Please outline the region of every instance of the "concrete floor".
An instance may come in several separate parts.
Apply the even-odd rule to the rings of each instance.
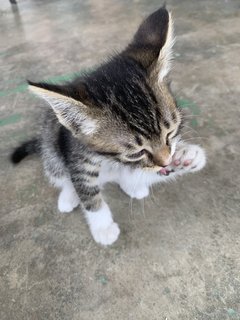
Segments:
[[[115,186],[107,187],[105,195],[122,230],[120,238],[112,247],[103,248],[94,243],[80,211],[67,215],[60,215],[57,210],[57,191],[49,186],[42,174],[41,165],[37,159],[29,159],[15,168],[7,161],[10,150],[26,137],[31,137],[37,129],[36,122],[42,104],[26,91],[25,79],[39,80],[48,79],[59,81],[64,78],[69,79],[74,73],[91,67],[103,59],[115,49],[120,50],[128,42],[141,19],[161,5],[161,1],[134,0],[43,1],[19,0],[18,8],[12,8],[7,0],[0,0],[1,113],[0,130],[1,139],[0,154],[1,183],[0,246],[0,320],[40,319],[85,320],[135,319],[146,320],[211,320],[240,319],[240,163],[239,159],[240,77],[240,0],[195,1],[191,0],[168,0],[168,6],[173,11],[178,40],[175,46],[175,66],[172,72],[173,86],[179,101],[189,115],[189,124],[193,129],[193,140],[202,144],[208,152],[208,166],[200,173],[187,176],[174,183],[155,188],[152,196],[143,202],[131,201]]]

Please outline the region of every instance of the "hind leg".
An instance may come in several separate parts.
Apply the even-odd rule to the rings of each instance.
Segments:
[[[61,189],[58,199],[58,208],[60,212],[64,213],[68,213],[70,212],[79,205],[80,201],[80,200],[76,192],[71,180],[67,175],[58,177],[50,176],[48,175],[50,182],[56,187]]]
[[[57,153],[52,150],[46,149],[42,154],[44,168],[45,174],[49,179],[50,183],[61,190],[59,195],[58,202],[58,207],[59,211],[63,213],[66,212],[70,212],[79,205],[80,201],[74,187],[67,169],[64,164],[64,163]]]
[[[80,200],[70,179],[68,178],[64,178],[60,180],[62,181],[58,181],[61,185],[61,189],[62,189],[59,195],[58,202],[58,207],[59,211],[63,213],[66,212],[66,213],[70,212],[79,205],[80,201]]]
[[[58,199],[58,208],[60,212],[64,213],[68,213],[70,212],[79,205],[80,201],[80,200],[76,192],[70,177],[66,176],[68,175],[58,177],[54,176],[49,176],[49,174],[48,173],[48,177],[51,183],[56,187],[61,189]]]

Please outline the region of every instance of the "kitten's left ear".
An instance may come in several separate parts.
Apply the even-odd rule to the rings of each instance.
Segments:
[[[126,49],[122,54],[128,56],[141,63],[144,68],[152,70],[157,74],[160,81],[166,76],[170,69],[170,64],[172,57],[172,47],[174,43],[173,27],[173,23],[171,13],[169,13],[165,7],[163,7],[153,13],[144,20],[140,26],[133,39]]]
[[[56,115],[60,123],[71,131],[75,136],[82,135],[88,135],[92,134],[96,132],[98,128],[98,122],[99,116],[97,115],[97,111],[87,105],[84,101],[87,97],[86,90],[83,83],[74,88],[70,85],[59,85],[44,83],[36,83],[28,81],[30,91],[39,96],[48,102],[52,108]]]

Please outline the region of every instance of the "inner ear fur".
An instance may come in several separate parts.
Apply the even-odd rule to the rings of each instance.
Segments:
[[[144,20],[137,31],[132,41],[123,53],[125,55],[132,58],[139,63],[145,68],[156,75],[156,80],[162,80],[166,76],[170,69],[170,64],[172,57],[172,47],[174,43],[173,28],[173,23],[171,13],[169,13],[165,7],[163,7],[153,13]]]
[[[92,134],[96,132],[98,128],[98,120],[99,116],[93,114],[96,113],[96,109],[94,112],[88,105],[78,99],[86,100],[87,94],[80,91],[84,88],[79,89],[73,89],[69,86],[65,85],[62,86],[53,84],[43,83],[35,83],[29,81],[29,89],[35,94],[42,98],[49,103],[56,115],[60,123],[71,131],[75,136],[82,135],[88,135]]]

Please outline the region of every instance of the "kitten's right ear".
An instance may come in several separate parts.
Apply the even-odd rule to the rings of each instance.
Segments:
[[[123,54],[132,58],[140,63],[143,67],[147,69],[156,62],[158,78],[163,79],[168,72],[170,68],[171,54],[171,50],[174,43],[173,30],[173,23],[171,15],[164,6],[158,10],[154,12],[143,21],[136,33],[132,41],[123,53]]]
[[[70,85],[59,85],[44,83],[36,83],[28,81],[30,91],[47,101],[50,105],[54,111],[60,123],[71,131],[76,137],[80,134],[88,135],[92,134],[96,132],[98,128],[98,118],[96,114],[94,118],[94,113],[89,106],[82,102],[86,99],[86,93],[84,85],[80,85],[76,88],[73,89]]]

